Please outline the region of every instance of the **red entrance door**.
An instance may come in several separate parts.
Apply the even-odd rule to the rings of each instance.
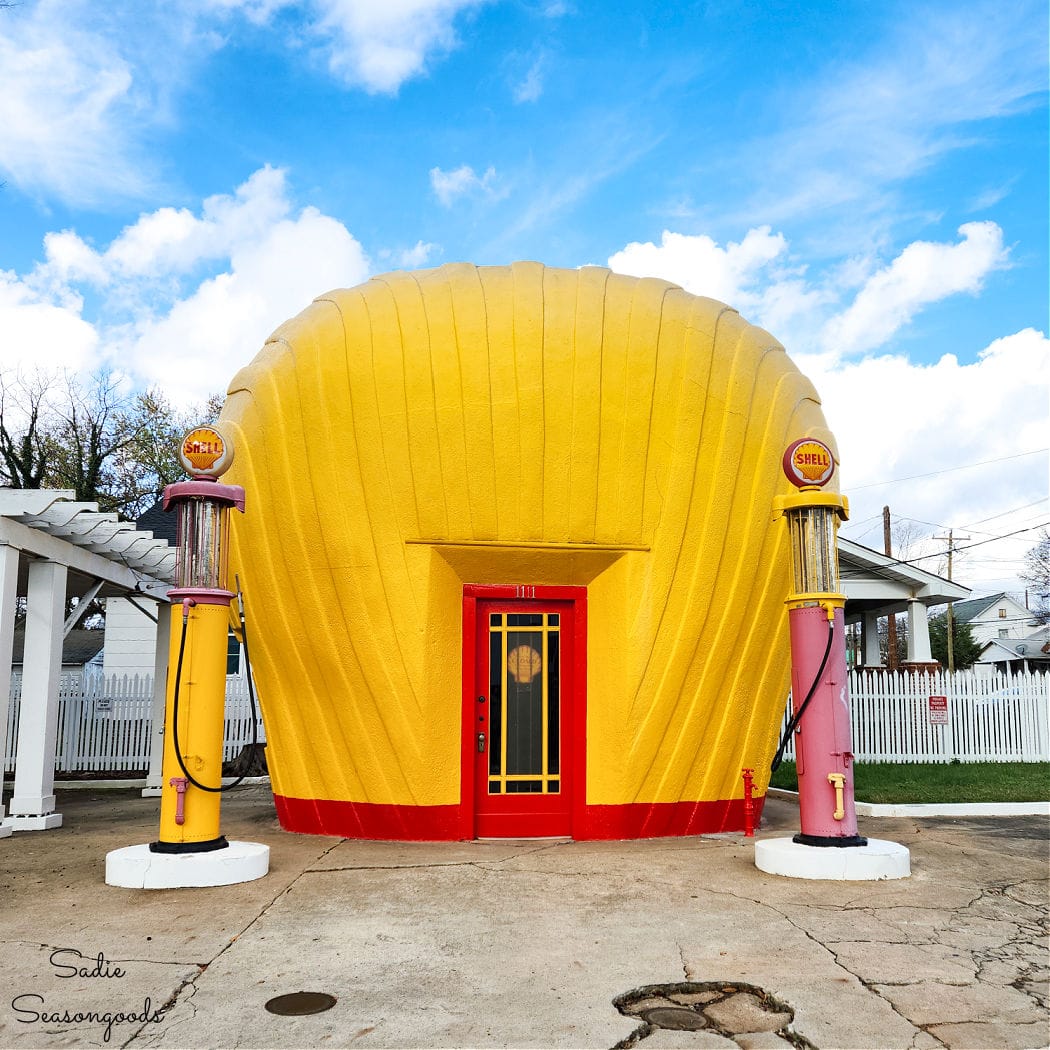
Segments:
[[[520,599],[492,597],[476,600],[474,632],[473,677],[467,729],[472,746],[474,793],[474,832],[476,837],[522,837],[570,835],[571,829],[576,746],[583,743],[574,739],[577,668],[577,610],[575,601],[537,598]]]

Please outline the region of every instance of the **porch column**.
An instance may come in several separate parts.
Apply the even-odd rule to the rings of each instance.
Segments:
[[[878,613],[864,612],[862,623],[862,641],[863,667],[882,667],[882,660],[879,646],[878,625]]]
[[[67,571],[66,566],[47,561],[32,561],[29,566],[22,689],[17,750],[17,771],[7,824],[15,830],[44,830],[62,825],[62,814],[55,812],[54,775]]]
[[[162,792],[162,767],[164,740],[167,674],[169,657],[171,606],[168,601],[157,602],[156,644],[153,677],[153,693],[151,711],[150,759],[146,783],[141,793],[143,797],[159,797]]]
[[[0,548],[0,822],[4,820],[5,811],[2,800],[3,794],[8,737],[7,732],[11,683],[11,674],[19,560],[19,551],[4,543]],[[0,839],[11,835],[11,829],[0,823]]]
[[[933,663],[928,626],[928,616],[926,606],[919,600],[911,599],[908,603],[908,626],[907,663],[929,664]]]

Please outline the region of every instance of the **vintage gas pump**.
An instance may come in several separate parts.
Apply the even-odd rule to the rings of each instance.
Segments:
[[[233,461],[233,446],[217,428],[203,425],[183,438],[179,456],[193,479],[169,485],[164,492],[164,509],[176,508],[177,520],[176,587],[168,592],[173,608],[169,655],[159,838],[149,845],[123,848],[107,854],[106,883],[140,889],[224,885],[258,879],[268,872],[269,847],[255,843],[229,842],[220,832],[227,637],[230,601],[236,596],[226,588],[230,509],[244,510],[244,489],[217,482]]]
[[[839,520],[847,518],[847,500],[838,494],[822,491],[836,469],[832,450],[822,442],[806,438],[790,444],[783,457],[784,471],[798,492],[776,499],[774,508],[787,518],[794,571],[793,590],[787,600],[791,646],[793,713],[773,766],[778,762],[787,738],[794,735],[798,779],[801,832],[790,839],[768,839],[756,843],[756,865],[767,872],[801,878],[867,880],[905,877],[910,874],[910,855],[904,846],[858,835],[853,786],[853,756],[845,646],[844,595],[840,593],[836,538]]]

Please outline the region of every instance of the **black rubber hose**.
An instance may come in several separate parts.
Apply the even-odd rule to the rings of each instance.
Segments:
[[[247,770],[229,784],[216,787],[205,785],[196,780],[186,767],[181,754],[178,731],[178,720],[182,666],[185,648],[188,620],[188,615],[184,614],[176,672],[173,700],[173,743],[178,764],[188,782],[201,790],[216,793],[220,793],[238,786],[247,777]],[[245,647],[245,655],[252,722],[252,747],[253,753],[258,741],[258,720],[248,652],[246,627],[242,615],[241,624]]]
[[[829,618],[827,644],[820,666],[803,702],[789,722],[785,730],[771,765],[771,773],[775,773],[783,761],[783,755],[788,741],[799,725],[802,717],[817,689],[829,659],[834,637],[834,620]]]

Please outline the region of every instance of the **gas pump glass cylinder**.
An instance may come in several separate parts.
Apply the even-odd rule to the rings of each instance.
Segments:
[[[795,510],[790,513],[790,532],[793,555],[795,592],[800,594],[837,593],[839,588],[838,561],[836,554],[836,538],[839,509],[830,507],[809,507]]]
[[[229,508],[214,501],[198,498],[191,498],[179,504],[178,512],[176,576],[178,589],[197,589],[224,590],[226,586],[228,549]]]

